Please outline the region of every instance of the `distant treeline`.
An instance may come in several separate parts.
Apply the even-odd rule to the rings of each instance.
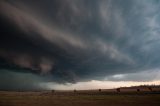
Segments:
[[[141,88],[151,88],[149,87],[154,88],[160,88],[160,85],[138,85],[140,86],[136,86],[126,87],[120,87],[121,89],[130,88],[134,89]]]

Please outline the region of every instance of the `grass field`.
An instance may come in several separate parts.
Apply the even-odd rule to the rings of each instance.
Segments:
[[[105,91],[97,92],[99,91],[75,91],[77,92],[69,91],[60,91],[54,92],[54,93],[50,91],[32,92],[18,92],[4,91],[0,91],[0,106],[160,106],[160,93],[158,92],[130,92],[132,91],[127,92],[123,92]]]

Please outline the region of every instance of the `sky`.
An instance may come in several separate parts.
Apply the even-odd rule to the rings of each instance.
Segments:
[[[160,84],[160,34],[160,1],[158,0],[44,0],[1,0],[0,3],[0,90],[35,90],[58,89],[62,90],[77,89],[96,89],[100,88],[105,89],[113,88],[123,86],[128,86],[148,84]]]

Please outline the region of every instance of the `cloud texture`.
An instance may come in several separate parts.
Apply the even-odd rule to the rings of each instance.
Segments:
[[[15,76],[22,74],[30,76],[31,80],[35,78],[34,76],[38,76],[38,83],[44,82],[71,83],[94,80],[114,80],[119,81],[123,80],[128,81],[149,81],[153,80],[153,76],[148,75],[148,71],[152,73],[153,70],[159,70],[160,61],[159,49],[160,43],[160,38],[159,34],[160,30],[160,15],[159,13],[160,5],[159,1],[155,0],[101,0],[44,0],[35,1],[29,0],[15,0],[17,1],[9,0],[0,0],[0,26],[1,30],[0,49],[0,62],[1,70],[3,70],[2,76],[7,76],[7,74],[11,72],[16,80],[20,78]],[[137,76],[135,73],[143,73],[148,77],[147,78]],[[132,74],[131,76],[122,78],[122,76],[115,77],[115,75],[129,75]],[[5,82],[7,87],[9,81],[14,82],[7,78]],[[0,86],[5,85],[0,82]],[[159,75],[159,71],[155,72]],[[32,81],[30,81],[31,85]]]

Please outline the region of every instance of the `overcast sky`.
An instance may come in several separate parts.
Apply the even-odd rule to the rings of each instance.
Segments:
[[[128,86],[142,84],[159,84],[160,78],[160,12],[159,14],[160,6],[160,0],[37,0],[1,0],[0,3],[0,89],[8,90],[27,89],[81,89],[111,88],[121,86]],[[98,84],[101,86],[96,86]]]

